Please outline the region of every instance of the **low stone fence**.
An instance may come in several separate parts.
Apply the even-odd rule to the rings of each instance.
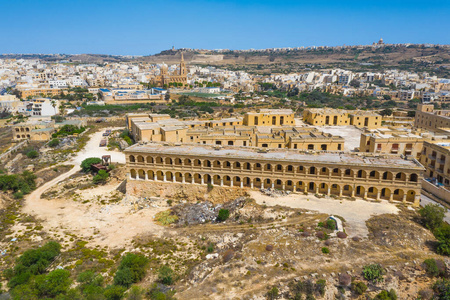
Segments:
[[[0,155],[0,162],[2,163],[11,158],[13,154],[15,154],[18,150],[27,145],[29,141],[27,140],[23,140],[18,144],[14,146],[8,150],[4,153]]]
[[[450,191],[444,188],[439,187],[423,179],[422,182],[422,189],[429,193],[430,194],[436,197],[440,200],[445,202],[446,204],[450,205]]]

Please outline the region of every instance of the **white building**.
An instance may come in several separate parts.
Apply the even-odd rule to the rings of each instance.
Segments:
[[[37,98],[39,99],[34,99],[29,102],[26,106],[27,108],[25,113],[31,116],[53,116],[59,113],[59,104],[57,100],[53,100],[48,98]]]

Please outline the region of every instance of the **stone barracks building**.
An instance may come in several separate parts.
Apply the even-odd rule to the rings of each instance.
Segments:
[[[272,188],[291,191],[379,200],[400,201],[418,206],[424,169],[416,160],[406,160],[394,155],[382,155],[363,153],[322,152],[302,151],[291,149],[254,149],[247,147],[195,145],[184,145],[148,143],[133,145],[125,150],[128,175],[129,180],[134,181],[162,182],[247,188]]]

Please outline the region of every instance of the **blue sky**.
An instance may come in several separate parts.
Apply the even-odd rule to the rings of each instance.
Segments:
[[[388,43],[431,43],[450,44],[450,0],[405,1],[395,0],[358,1],[352,0],[312,0],[308,1],[240,0],[219,1],[215,0],[170,1],[158,0],[89,0],[54,1],[50,0],[0,0],[0,53],[95,53],[129,55],[146,55],[169,49],[173,45],[177,48],[237,49],[331,45],[346,45],[369,44],[381,37]]]

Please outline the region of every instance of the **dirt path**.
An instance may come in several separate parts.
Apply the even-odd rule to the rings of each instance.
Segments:
[[[100,141],[106,137],[101,136],[105,130],[101,130],[92,134],[84,149],[77,153],[77,155],[70,163],[77,165],[80,165],[83,160],[90,157],[100,157],[104,155],[111,155],[111,161],[114,165],[114,163],[118,163],[125,164],[125,156],[123,152],[112,150],[108,150],[107,147],[99,147]],[[122,127],[115,127],[110,130],[119,130],[124,128]]]
[[[65,199],[41,199],[42,194],[51,188],[56,186],[81,170],[80,165],[85,158],[92,157],[100,157],[106,154],[111,155],[113,163],[125,163],[125,155],[118,151],[109,151],[104,147],[99,147],[99,142],[102,138],[103,130],[93,134],[83,150],[78,153],[76,157],[65,163],[75,165],[69,171],[44,184],[27,196],[23,209],[24,213],[34,215],[41,220],[47,232],[53,232],[63,237],[67,231],[84,239],[89,239],[91,244],[113,247],[125,247],[137,235],[150,232],[158,235],[164,232],[164,228],[154,223],[153,218],[155,214],[164,209],[157,208],[145,209],[138,211],[134,211],[133,207],[126,198],[118,203],[103,205],[93,201],[100,195],[107,195],[116,191],[118,184],[111,184],[101,185],[81,192],[88,201],[84,203],[71,198]],[[121,128],[111,128],[115,130]]]

